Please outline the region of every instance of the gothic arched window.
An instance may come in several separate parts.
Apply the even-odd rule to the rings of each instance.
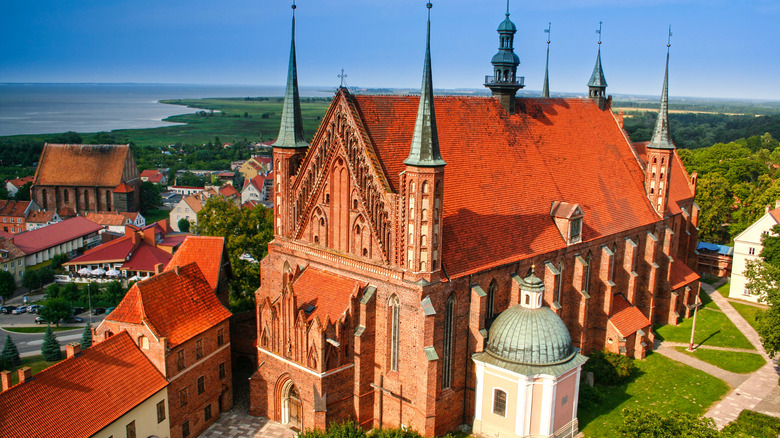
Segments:
[[[453,325],[455,305],[455,297],[453,293],[447,300],[445,308],[444,335],[442,371],[442,388],[447,388],[451,387],[452,363],[452,357],[453,341],[452,337],[453,331]]]
[[[399,367],[400,330],[400,301],[396,295],[394,295],[389,299],[390,326],[391,330],[390,337],[390,371],[398,371]]]
[[[487,298],[487,303],[486,318],[491,319],[495,316],[494,311],[495,295],[497,291],[497,283],[495,279],[491,281],[488,289]]]

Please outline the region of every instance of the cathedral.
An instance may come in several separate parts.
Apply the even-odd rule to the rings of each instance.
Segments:
[[[419,96],[355,95],[340,87],[310,144],[303,136],[295,51],[295,17],[280,132],[273,146],[274,186],[274,237],[261,264],[261,287],[256,291],[258,368],[250,381],[251,412],[299,429],[324,428],[332,422],[351,420],[364,427],[410,427],[428,436],[442,435],[464,424],[487,436],[573,436],[577,432],[576,405],[581,366],[590,350],[605,350],[641,359],[653,348],[652,324],[676,324],[691,314],[700,283],[695,273],[698,209],[694,202],[696,175],[688,175],[670,138],[668,122],[668,53],[658,121],[651,142],[633,143],[622,127],[622,114],[613,113],[599,51],[586,98],[552,98],[546,80],[542,98],[516,97],[525,82],[518,74],[519,57],[513,52],[516,27],[507,14],[498,27],[499,47],[484,85],[492,91],[492,97],[434,96],[430,48],[430,5],[421,92]]]

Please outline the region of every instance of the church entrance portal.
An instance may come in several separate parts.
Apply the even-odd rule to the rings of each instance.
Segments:
[[[302,405],[298,391],[295,385],[291,381],[288,382],[283,391],[282,410],[282,423],[293,429],[301,430],[302,420]]]

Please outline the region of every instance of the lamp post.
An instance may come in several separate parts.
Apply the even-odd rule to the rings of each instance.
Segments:
[[[696,301],[694,305],[694,310],[692,326],[691,335],[689,346],[687,350],[691,352],[695,351],[694,346],[694,337],[695,333],[696,321],[697,311],[701,304],[700,296],[701,288],[699,288],[699,291],[696,296]]]

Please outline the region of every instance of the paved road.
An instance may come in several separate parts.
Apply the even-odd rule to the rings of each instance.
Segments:
[[[45,327],[45,325],[39,325],[35,324],[35,317],[39,315],[26,313],[21,315],[5,314],[0,313],[0,349],[5,341],[5,335],[10,334],[19,351],[21,356],[29,356],[39,354],[42,345],[43,333],[34,333],[30,334],[13,332],[5,330],[3,328],[22,327]],[[83,330],[83,328],[90,319],[89,311],[77,315],[81,318],[84,319],[85,323],[77,324],[60,324],[60,327],[72,327],[73,330],[55,332],[58,341],[62,347],[71,342],[80,341]],[[106,315],[92,315],[92,322],[93,326],[99,324]]]

